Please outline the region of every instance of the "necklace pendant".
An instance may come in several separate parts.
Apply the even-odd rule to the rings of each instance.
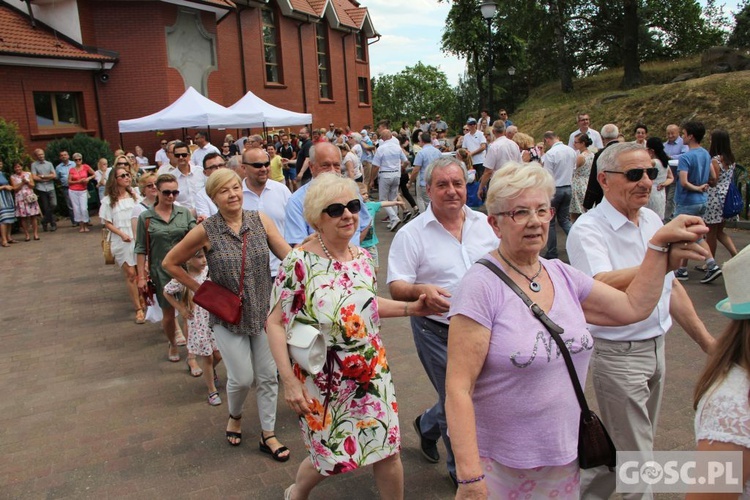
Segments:
[[[536,293],[540,291],[541,289],[541,285],[535,281],[531,280],[533,281],[530,281],[529,286],[530,290]]]

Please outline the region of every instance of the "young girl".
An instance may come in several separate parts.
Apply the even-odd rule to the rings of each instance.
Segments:
[[[192,302],[193,293],[173,278],[164,288],[164,296],[171,305],[179,312],[182,317],[187,319],[187,331],[188,335],[187,344],[188,352],[200,357],[203,365],[203,374],[208,390],[208,403],[213,406],[220,405],[222,401],[216,387],[218,379],[215,373],[215,368],[221,360],[221,356],[209,325],[209,312]],[[200,285],[207,279],[208,271],[205,253],[202,248],[186,263],[188,272]],[[180,299],[176,298],[177,294],[180,294]],[[192,370],[188,363],[188,371]]]
[[[363,183],[358,183],[358,187],[363,200],[365,201],[365,207],[370,215],[371,221],[375,220],[375,216],[381,208],[392,206],[404,206],[404,202],[400,200],[375,202],[369,200],[369,194],[367,186]],[[371,254],[375,273],[377,273],[379,266],[378,252],[377,249],[378,239],[375,233],[375,228],[373,223],[364,231],[366,235],[361,241],[361,247],[365,249]]]

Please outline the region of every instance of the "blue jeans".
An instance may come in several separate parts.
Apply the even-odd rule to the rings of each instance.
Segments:
[[[700,204],[680,205],[675,205],[674,214],[674,218],[678,215],[683,214],[698,216],[702,217],[705,213],[707,207],[705,203]]]
[[[569,233],[572,225],[569,211],[572,198],[572,190],[571,186],[558,186],[556,190],[551,202],[551,207],[555,209],[556,216],[549,223],[548,241],[546,259],[553,259],[558,258],[558,254],[555,219],[558,221],[566,235]]]
[[[449,473],[455,475],[455,461],[447,432],[447,423],[444,406],[445,400],[445,386],[447,358],[448,325],[443,325],[422,317],[412,317],[411,322],[413,337],[418,355],[430,381],[438,394],[438,401],[421,415],[420,426],[423,437],[437,441],[442,436],[447,453],[447,466]]]

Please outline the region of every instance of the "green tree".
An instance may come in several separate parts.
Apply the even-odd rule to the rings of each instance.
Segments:
[[[727,44],[734,47],[750,47],[750,3],[746,1],[741,6],[739,12],[734,14],[735,21],[735,25]]]
[[[12,163],[19,160],[28,165],[29,157],[26,153],[23,136],[20,134],[17,123],[0,118],[0,158],[3,162],[5,171],[10,172],[12,167]]]
[[[373,78],[373,112],[376,120],[383,119],[389,119],[394,123],[399,123],[404,120],[412,124],[420,115],[432,116],[436,113],[446,114],[448,110],[452,109],[455,98],[454,92],[447,80],[446,76],[439,68],[418,63],[412,67],[407,67],[399,73],[392,75],[383,75]]]

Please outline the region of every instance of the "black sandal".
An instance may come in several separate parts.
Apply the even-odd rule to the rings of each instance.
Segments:
[[[225,430],[226,434],[227,442],[232,446],[240,446],[242,438],[242,432],[226,431]],[[230,419],[238,421],[241,420],[242,416],[236,417],[230,414],[229,415]],[[233,442],[229,439],[234,438],[238,439],[238,442]]]
[[[259,444],[259,448],[261,452],[265,453],[270,454],[275,461],[281,462],[285,462],[289,460],[291,454],[287,454],[286,456],[281,456],[282,452],[283,453],[290,450],[285,446],[283,445],[274,451],[266,444],[268,439],[276,438],[275,433],[268,436],[264,436],[261,432],[261,441]]]

